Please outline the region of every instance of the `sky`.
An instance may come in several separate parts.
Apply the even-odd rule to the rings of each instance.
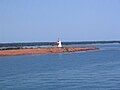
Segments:
[[[55,41],[59,38],[63,41],[99,41],[106,40],[104,41],[115,40],[120,40],[120,0],[0,0],[0,43],[13,42],[46,42],[46,41],[50,42]]]

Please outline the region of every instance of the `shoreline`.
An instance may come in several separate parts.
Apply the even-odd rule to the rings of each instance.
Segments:
[[[53,47],[55,48],[40,48],[26,49],[21,49],[7,50],[0,50],[0,57],[7,56],[14,56],[27,55],[34,55],[38,54],[36,55],[43,54],[54,54],[61,53],[72,52],[85,51],[95,50],[99,50],[99,48],[85,48],[87,47],[83,48],[71,48],[73,47],[65,48],[59,48]]]

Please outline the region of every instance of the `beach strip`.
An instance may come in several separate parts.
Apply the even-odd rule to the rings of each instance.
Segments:
[[[84,51],[94,50],[98,50],[98,48],[34,48],[32,49],[23,49],[9,50],[0,50],[0,56],[13,56],[24,55],[28,55],[41,54],[50,54],[55,53],[53,54],[58,53],[62,53],[71,52]]]

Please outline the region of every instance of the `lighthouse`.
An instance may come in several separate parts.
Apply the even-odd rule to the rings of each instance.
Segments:
[[[60,48],[62,47],[61,41],[58,39],[57,43],[57,47]]]

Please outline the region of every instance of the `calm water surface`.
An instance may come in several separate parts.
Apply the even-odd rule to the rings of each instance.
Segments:
[[[120,90],[120,44],[117,44],[113,45],[96,45],[102,49],[99,51],[79,52],[74,53],[58,54],[42,55],[22,56],[4,57],[0,57],[0,90]]]

